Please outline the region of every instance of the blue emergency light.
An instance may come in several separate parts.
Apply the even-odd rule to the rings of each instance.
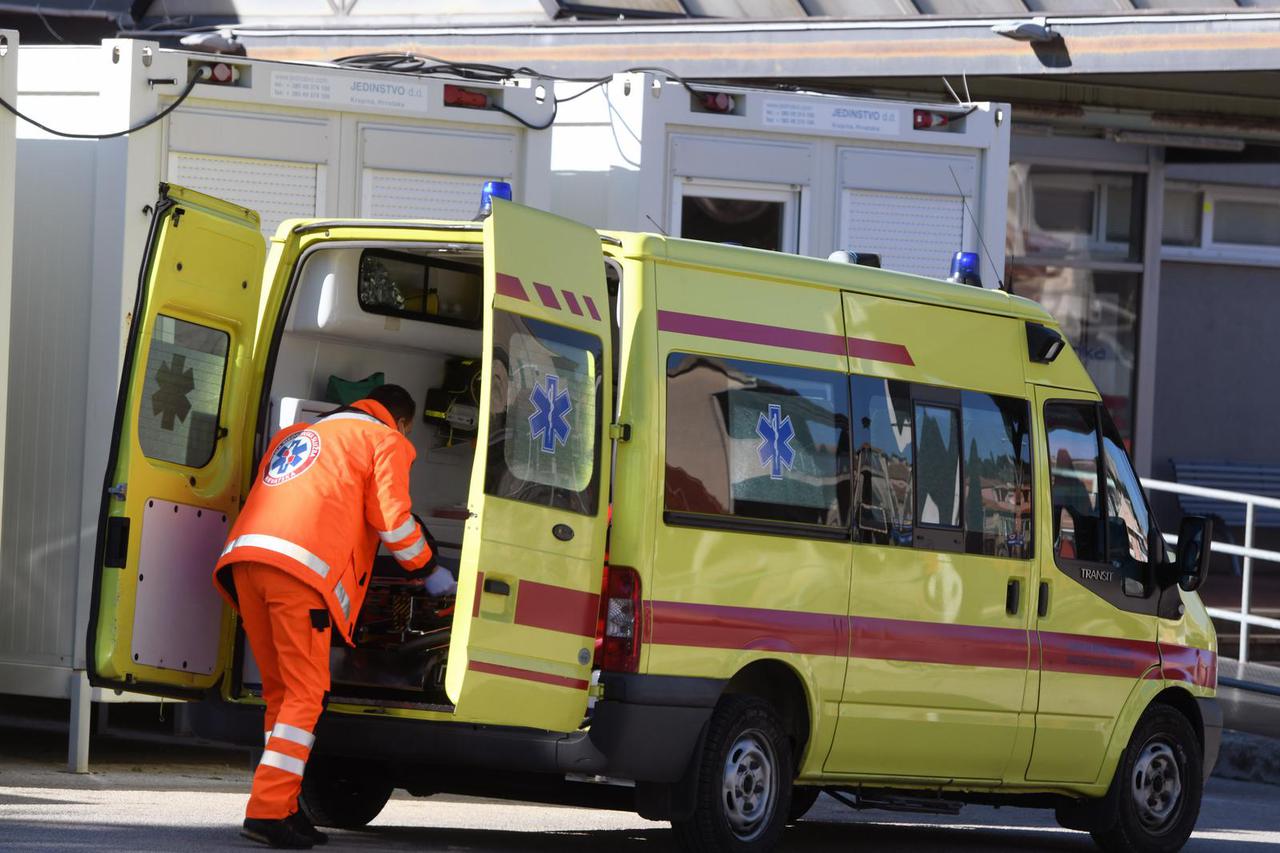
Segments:
[[[982,287],[979,271],[979,253],[972,252],[956,251],[952,257],[950,273],[947,281],[954,283],[967,284]]]
[[[492,198],[500,198],[511,202],[513,196],[511,183],[503,181],[486,181],[483,185],[479,212],[476,217],[477,220],[486,218],[492,211]]]

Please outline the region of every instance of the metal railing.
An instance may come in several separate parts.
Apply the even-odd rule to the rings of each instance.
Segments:
[[[1235,555],[1242,558],[1242,585],[1240,607],[1238,611],[1220,608],[1208,608],[1208,613],[1215,618],[1238,623],[1240,627],[1240,645],[1238,659],[1242,664],[1248,661],[1249,627],[1254,626],[1280,630],[1280,620],[1250,613],[1253,565],[1255,560],[1280,564],[1280,552],[1253,547],[1256,508],[1280,509],[1280,498],[1276,498],[1144,478],[1140,480],[1147,491],[1172,493],[1245,504],[1244,542],[1243,546],[1214,540],[1211,546],[1214,552]],[[1166,541],[1176,548],[1177,535],[1165,534]]]

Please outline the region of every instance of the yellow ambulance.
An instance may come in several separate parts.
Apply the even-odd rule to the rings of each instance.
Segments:
[[[768,851],[823,791],[852,807],[952,813],[968,802],[1054,808],[1062,825],[1089,831],[1105,850],[1175,851],[1190,837],[1220,738],[1214,629],[1195,590],[1206,575],[1211,532],[1205,519],[1184,520],[1176,557],[1168,552],[1118,432],[1075,354],[1042,308],[1009,294],[850,264],[643,234],[606,233],[496,198],[483,222],[288,221],[265,248],[256,212],[170,185],[159,198],[131,325],[104,489],[88,650],[94,685],[194,700],[197,730],[223,740],[261,744],[260,683],[241,630],[212,589],[210,574],[270,436],[280,427],[318,417],[372,382],[397,382],[426,402],[411,494],[455,576],[433,586],[378,562],[352,646],[332,648],[332,690],[304,782],[304,805],[317,823],[355,829],[375,818],[395,787],[420,795],[455,792],[626,809],[670,822],[684,850]]]

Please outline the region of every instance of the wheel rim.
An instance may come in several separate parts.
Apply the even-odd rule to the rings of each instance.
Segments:
[[[744,841],[752,840],[764,832],[775,809],[778,796],[778,785],[776,756],[772,744],[762,732],[752,729],[740,734],[728,751],[724,764],[722,796],[729,827],[737,838]]]
[[[1148,741],[1139,754],[1133,770],[1131,791],[1137,810],[1137,815],[1143,826],[1150,830],[1161,830],[1172,823],[1182,803],[1182,770],[1175,747],[1162,737],[1156,737]]]

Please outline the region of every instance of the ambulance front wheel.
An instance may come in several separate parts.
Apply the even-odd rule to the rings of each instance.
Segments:
[[[357,762],[313,757],[306,768],[299,800],[302,809],[315,825],[344,829],[361,829],[376,818],[389,800],[394,789],[392,785],[381,778],[375,767]]]
[[[730,694],[721,699],[710,720],[698,762],[694,794],[694,809],[690,819],[672,822],[680,847],[689,853],[752,853],[773,850],[788,820],[791,801],[793,764],[790,738],[771,705],[756,697]]]
[[[1095,819],[1090,829],[1095,842],[1105,851],[1134,851],[1138,853],[1172,853],[1181,849],[1190,838],[1199,814],[1203,789],[1202,750],[1199,739],[1187,718],[1171,706],[1157,703],[1149,708],[1137,725],[1129,744],[1122,756],[1108,794],[1095,805]]]

